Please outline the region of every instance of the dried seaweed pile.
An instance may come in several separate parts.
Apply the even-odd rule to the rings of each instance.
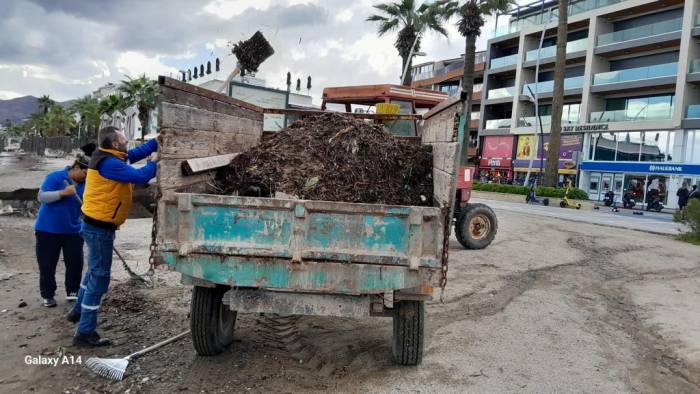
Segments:
[[[273,196],[280,192],[301,199],[366,203],[432,206],[432,154],[430,146],[423,146],[417,141],[395,136],[382,126],[332,113],[299,120],[250,150],[237,156],[230,165],[219,170],[214,185],[217,193],[226,195]]]
[[[251,38],[245,41],[240,41],[236,44],[233,45],[232,52],[237,58],[242,70],[246,72],[257,72],[260,64],[274,53],[274,50],[270,44],[260,31],[257,31]]]

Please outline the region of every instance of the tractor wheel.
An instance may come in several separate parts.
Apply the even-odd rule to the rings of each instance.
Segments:
[[[424,301],[410,301],[406,300],[395,303],[393,321],[393,343],[392,350],[394,361],[400,365],[414,366],[420,364],[422,359],[424,336]]]
[[[496,234],[498,225],[496,216],[492,209],[485,205],[476,203],[478,204],[470,204],[464,209],[457,222],[455,228],[456,236],[461,245],[467,249],[482,249],[488,246],[493,240]]]
[[[193,290],[192,296],[190,316],[190,322],[193,344],[198,355],[203,356],[213,356],[218,354],[225,350],[233,341],[234,328],[237,314],[235,311],[231,311],[222,301],[223,294],[229,289],[220,285],[214,288],[195,286]]]

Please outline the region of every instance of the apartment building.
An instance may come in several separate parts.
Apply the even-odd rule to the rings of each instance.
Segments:
[[[416,88],[429,89],[443,92],[453,95],[458,93],[463,74],[464,62],[464,56],[456,58],[418,64],[412,67],[412,82],[411,87]],[[479,153],[478,148],[478,139],[479,121],[481,113],[482,87],[483,78],[485,67],[486,52],[477,52],[475,58],[475,72],[474,85],[472,99],[472,108],[467,147],[463,161],[466,165],[466,157],[478,158],[472,164],[477,165]]]
[[[690,185],[700,184],[700,17],[700,0],[669,0],[659,1],[637,0],[582,0],[570,2],[566,57],[565,102],[562,120],[563,132],[559,164],[561,182],[571,179],[594,200],[601,200],[606,191],[613,190],[619,201],[625,192],[631,192],[638,202],[646,201],[651,191],[657,191],[666,207],[676,207],[676,191],[684,181]],[[489,158],[487,146],[499,146],[498,153],[508,152],[508,143],[512,151],[513,181],[522,181],[531,161],[534,172],[542,166],[542,145],[546,151],[551,118],[553,75],[556,47],[557,1],[540,2],[516,8],[510,15],[509,23],[501,25],[487,45],[479,130],[479,136],[483,138],[482,161]],[[535,130],[535,102],[539,102],[542,130]]]

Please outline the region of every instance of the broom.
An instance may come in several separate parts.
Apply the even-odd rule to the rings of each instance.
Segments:
[[[118,381],[122,380],[130,361],[139,357],[151,351],[159,348],[165,345],[180,339],[189,334],[191,330],[188,330],[163,341],[122,358],[100,358],[92,357],[86,360],[86,367],[101,376]]]

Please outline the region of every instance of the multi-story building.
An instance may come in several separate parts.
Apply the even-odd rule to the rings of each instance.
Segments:
[[[464,62],[464,55],[460,57],[433,62],[428,62],[416,65],[412,67],[412,82],[411,87],[416,88],[430,89],[448,93],[451,95],[458,93],[463,74]],[[478,136],[479,120],[481,112],[480,105],[482,98],[482,86],[485,64],[485,52],[477,52],[475,58],[475,72],[474,85],[472,99],[472,107],[467,148],[464,156],[478,158]]]
[[[700,0],[669,0],[659,1],[637,0],[572,0],[569,7],[562,145],[559,162],[561,183],[571,178],[596,201],[602,199],[606,191],[613,190],[619,200],[624,192],[631,192],[639,203],[658,193],[667,207],[676,207],[676,190],[685,182],[692,186],[700,182]],[[482,161],[489,145],[513,152],[514,181],[522,180],[531,162],[533,171],[540,171],[541,144],[546,148],[549,133],[556,48],[557,1],[545,1],[519,7],[511,13],[509,23],[498,28],[495,35],[487,43],[479,133],[483,138]],[[543,138],[535,128],[535,95],[539,104]]]

